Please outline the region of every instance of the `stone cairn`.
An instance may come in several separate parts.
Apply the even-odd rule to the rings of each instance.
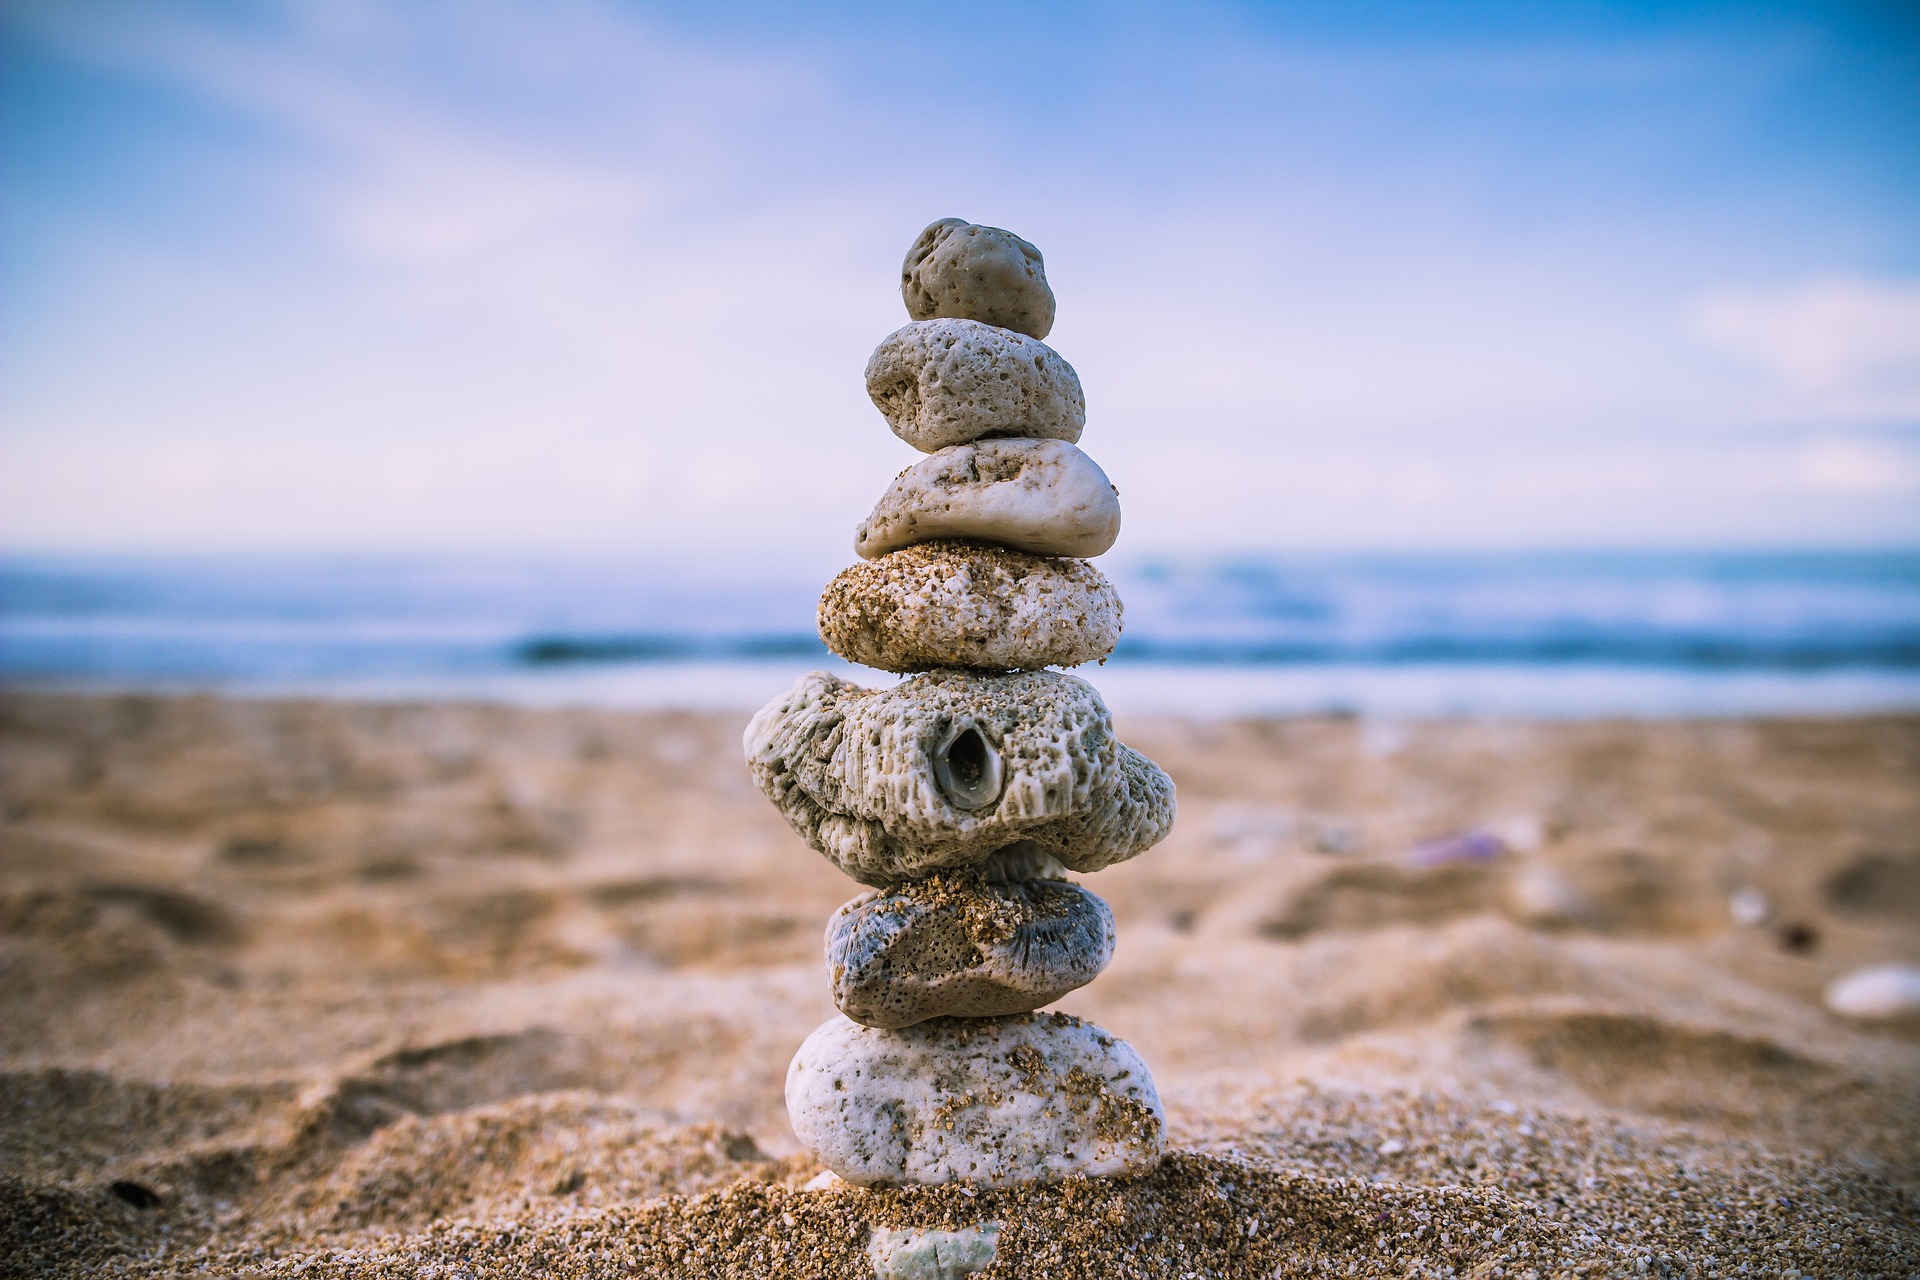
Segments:
[[[1056,309],[1037,248],[1004,230],[945,218],[923,231],[903,263],[902,290],[912,321],[882,342],[865,370],[869,392],[896,435],[929,456],[900,474],[854,536],[861,561],[831,582],[819,603],[818,629],[831,650],[853,662],[911,676],[889,690],[871,690],[814,671],[754,716],[743,741],[754,780],[798,833],[849,876],[873,888],[838,909],[825,936],[837,1016],[807,1037],[789,1068],[785,1099],[797,1137],[831,1172],[854,1184],[1018,1183],[1144,1172],[1159,1161],[1165,1117],[1147,1067],[1130,1045],[1077,1017],[1034,1012],[1095,978],[1111,959],[1115,927],[1107,904],[1067,878],[1135,856],[1165,837],[1174,817],[1174,784],[1153,762],[1115,739],[1108,709],[1088,682],[1050,669],[1104,660],[1120,636],[1122,606],[1109,582],[1086,561],[1112,547],[1121,524],[1116,489],[1076,443],[1085,423],[1084,397],[1074,369],[1044,343]]]

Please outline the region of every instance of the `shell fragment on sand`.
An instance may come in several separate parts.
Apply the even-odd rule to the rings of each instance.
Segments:
[[[1056,879],[1009,884],[967,883],[963,877],[942,876],[865,894],[842,906],[827,925],[826,950],[836,1005],[843,1015],[870,1027],[901,1028],[938,1016],[982,1017],[1034,1011],[1093,980],[1111,960],[1114,942],[1113,918],[1106,903],[1080,886]]]
[[[1045,671],[992,675],[935,670],[884,690],[867,690],[823,672],[810,673],[754,716],[743,737],[747,761],[756,782],[797,832],[850,876],[867,884],[885,887],[947,868],[979,866],[1009,844],[1026,840],[1073,871],[1090,872],[1137,855],[1163,838],[1175,817],[1173,781],[1151,761],[1115,739],[1110,714],[1092,686],[1070,675]],[[936,771],[936,755],[943,751],[965,780],[997,768],[1000,786],[990,800],[949,795]]]
[[[972,320],[943,319],[914,322],[894,332],[875,349],[866,367],[866,384],[871,398],[897,436],[923,453],[995,436],[1079,440],[1086,420],[1085,400],[1079,379],[1071,365],[1038,339]]]
[[[821,638],[833,652],[862,665],[903,673],[955,666],[1000,671],[1076,666],[1105,659],[1120,638],[1124,614],[1117,594],[1102,573],[1084,561],[1036,556],[1003,548],[930,541],[851,566],[835,577],[820,597],[817,621]]]
[[[933,222],[917,237],[903,261],[901,291],[909,314],[916,320],[947,317],[971,319],[1044,339],[1051,329],[1055,314],[1055,298],[1045,278],[1043,256],[1034,245],[1006,230],[969,223],[956,217]]]
[[[1147,1172],[1158,1163],[1164,1143],[1164,1114],[1146,1065],[1130,1046],[1089,1023],[1058,1013],[989,1018],[942,1018],[900,1030],[872,1029],[838,1016],[809,1035],[789,1067],[785,1095],[790,1119],[801,1144],[841,1177],[856,1184],[936,1184],[957,1181],[994,1185]]]
[[[1102,470],[1081,450],[1063,440],[995,439],[943,449],[901,473],[855,532],[857,554],[870,559],[926,541],[949,539],[987,543],[1043,556],[1088,558],[1105,553],[1116,541],[1122,521],[1117,491]]]

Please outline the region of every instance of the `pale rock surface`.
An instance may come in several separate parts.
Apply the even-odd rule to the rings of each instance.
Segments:
[[[980,866],[1011,843],[1024,840],[1074,871],[1086,873],[1135,856],[1165,837],[1175,814],[1174,783],[1153,762],[1115,739],[1110,713],[1092,686],[1070,675],[1047,671],[991,675],[936,670],[883,690],[867,690],[823,672],[811,672],[754,716],[744,734],[745,755],[754,780],[797,832],[851,877],[882,888],[944,869]]]
[[[875,1270],[876,1280],[956,1280],[985,1270],[996,1258],[1000,1224],[990,1222],[956,1231],[915,1228],[881,1228],[874,1231],[868,1242],[867,1255]]]
[[[981,1017],[1033,1011],[1094,980],[1112,958],[1114,922],[1108,904],[1078,885],[1056,879],[1007,884],[969,883],[962,876],[940,876],[870,892],[843,905],[827,925],[826,952],[836,1005],[845,1016],[868,1026],[898,1028],[939,1016]]]
[[[1508,889],[1509,906],[1517,918],[1540,927],[1548,928],[1576,923],[1591,917],[1591,908],[1575,886],[1552,866],[1536,864],[1521,869],[1513,876]]]
[[[1012,331],[962,318],[914,322],[894,332],[875,349],[865,370],[868,392],[896,435],[924,453],[994,435],[1078,441],[1087,417],[1083,390],[1073,367],[1044,343]]]
[[[1044,339],[1052,327],[1057,303],[1045,277],[1043,256],[1034,245],[1006,230],[973,224],[958,218],[946,218],[928,225],[910,248],[903,263],[901,290],[908,312],[916,321],[944,316],[971,319]]]
[[[1825,1003],[1835,1013],[1862,1020],[1887,1020],[1901,1018],[1920,1018],[1920,969],[1907,965],[1893,964],[1857,970],[1833,982],[1825,992]]]
[[[918,544],[842,570],[823,591],[817,614],[819,635],[832,651],[855,663],[900,673],[958,666],[999,671],[1075,666],[1106,659],[1120,637],[1123,621],[1122,602],[1105,576],[1085,561],[1036,556],[1003,548],[938,541]]]
[[[986,1019],[938,1019],[900,1030],[872,1029],[838,1016],[810,1034],[789,1066],[784,1096],[796,1136],[823,1164],[855,1184],[937,1184],[957,1181],[1000,1186],[1070,1177],[1142,1174],[1158,1164],[1164,1141],[1164,1114],[1147,1067],[1133,1048],[1090,1023],[1055,1012]]]
[[[872,559],[925,541],[948,539],[987,543],[1042,556],[1088,558],[1104,554],[1116,541],[1122,521],[1117,491],[1096,463],[1070,442],[1044,439],[996,439],[945,448],[902,472],[856,530],[855,547],[861,557]]]

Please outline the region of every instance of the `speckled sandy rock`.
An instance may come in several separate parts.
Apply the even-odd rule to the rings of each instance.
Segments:
[[[754,717],[743,736],[747,761],[756,782],[795,830],[851,877],[882,888],[947,868],[979,866],[1007,845],[1024,840],[1074,871],[1090,872],[1137,855],[1164,837],[1175,816],[1174,784],[1154,763],[1114,739],[1110,715],[1092,686],[1072,676],[1046,671],[995,675],[936,670],[883,690],[867,690],[819,671],[808,674]]]
[[[857,1184],[935,1184],[958,1181],[998,1185],[1147,1172],[1159,1162],[1164,1140],[1164,1116],[1150,1074],[1132,1047],[1089,1023],[1056,1012],[987,1019],[938,1019],[900,1030],[868,1028],[838,1016],[807,1037],[789,1068],[785,1094],[790,1120],[801,1143],[840,1177]]]
[[[877,346],[865,369],[869,395],[900,439],[925,452],[988,437],[1005,436],[1078,440],[1085,426],[1084,391],[1072,366],[1039,340],[971,320],[943,319],[908,324]]]
[[[865,894],[842,906],[827,925],[826,952],[836,1005],[845,1016],[868,1026],[898,1028],[939,1016],[981,1017],[1033,1011],[1092,981],[1110,961],[1114,943],[1113,919],[1108,904],[1079,886],[1059,879],[1005,884],[980,883],[962,873],[935,877]]]
[[[996,547],[929,541],[844,570],[824,589],[816,617],[821,638],[833,652],[862,665],[901,673],[957,666],[1001,671],[1077,665],[1105,659],[1120,638],[1123,612],[1119,597],[1105,577],[1085,561],[1040,557]]]
[[[1065,440],[997,439],[946,448],[901,473],[855,532],[855,548],[861,557],[872,558],[934,539],[954,539],[998,545],[1043,556],[1088,558],[1106,553],[1118,536],[1121,519],[1117,490],[1090,457]]]
[[[1043,256],[1034,245],[1003,229],[972,224],[958,218],[946,218],[929,225],[918,237],[903,262],[901,290],[909,315],[918,320],[945,317],[971,319],[1044,339],[1051,329],[1055,314],[1055,298],[1045,278]]]

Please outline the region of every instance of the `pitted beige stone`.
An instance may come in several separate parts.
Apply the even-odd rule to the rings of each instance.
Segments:
[[[799,834],[850,876],[870,885],[887,886],[949,868],[978,867],[1008,845],[1023,840],[1082,874],[1133,857],[1163,839],[1175,816],[1173,781],[1152,762],[1114,738],[1110,714],[1093,687],[1071,675],[1043,671],[994,675],[936,670],[883,690],[867,690],[822,672],[812,672],[754,716],[744,735],[745,756],[757,784]]]
[[[910,672],[946,667],[1011,670],[1074,666],[1105,659],[1120,637],[1123,619],[1120,599],[1104,575],[1085,561],[1042,557],[996,547],[929,541],[847,568],[825,588],[818,609],[818,630],[829,649],[850,661],[884,670]]]
[[[790,1065],[784,1090],[789,1117],[800,1142],[839,1177],[860,1185],[970,1183],[990,1186],[1143,1173],[1158,1165],[1165,1139],[1164,1115],[1151,1075],[1134,1048],[1096,1026],[1058,1012],[991,1018],[939,1018],[898,1030],[872,1029],[837,1016],[807,1037]]]
[[[1076,372],[1064,359],[1039,340],[969,319],[936,319],[909,324],[887,337],[873,353],[865,370],[868,393],[897,436],[925,453],[986,437],[1008,436],[1078,441],[1086,421],[1085,398]]]
[[[867,1026],[898,1028],[939,1016],[981,1017],[1033,1011],[1092,981],[1111,959],[1114,940],[1112,913],[1103,901],[1077,884],[1054,879],[995,884],[975,873],[955,872],[870,892],[842,906],[827,926],[826,951],[836,1006],[848,1017]]]
[[[1043,256],[1034,245],[1003,229],[972,224],[958,218],[946,218],[929,225],[916,240],[903,262],[901,291],[909,314],[916,320],[944,317],[971,319],[1044,339],[1055,317],[1055,298],[1045,278]]]
[[[1043,556],[1090,558],[1109,550],[1118,536],[1121,520],[1117,490],[1091,458],[1066,440],[996,439],[945,448],[902,472],[856,531],[855,548],[861,557],[872,558],[929,540],[952,539],[993,544]]]

